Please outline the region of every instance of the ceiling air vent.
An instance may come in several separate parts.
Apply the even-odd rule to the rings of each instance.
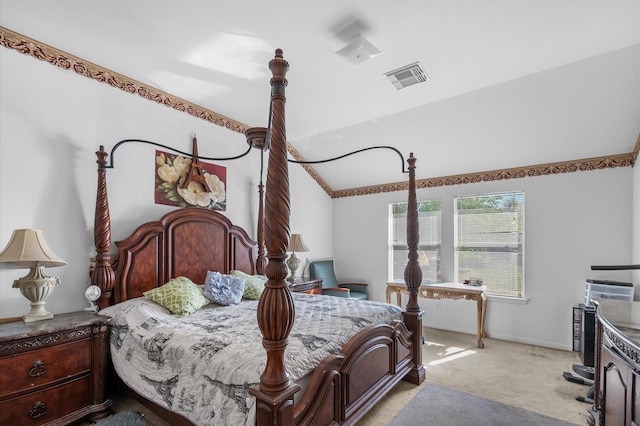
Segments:
[[[427,81],[429,77],[424,71],[420,62],[416,62],[402,67],[386,73],[385,74],[397,90],[416,84]]]

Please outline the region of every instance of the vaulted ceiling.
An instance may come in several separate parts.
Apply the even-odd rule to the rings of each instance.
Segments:
[[[291,66],[287,94],[287,135],[295,155],[308,160],[321,160],[371,146],[394,146],[406,157],[412,151],[418,158],[418,178],[425,179],[631,153],[635,149],[640,123],[640,3],[636,0],[482,0],[427,1],[409,0],[285,0],[193,1],[145,0],[80,1],[2,0],[0,7],[1,26],[250,126],[267,126],[270,73],[266,67],[276,47],[282,49]],[[333,191],[404,181],[398,156],[389,150],[370,151],[329,164],[312,165],[318,179]],[[384,73],[419,61],[428,77],[427,81],[396,90]],[[336,53],[360,34],[383,53],[358,64]]]

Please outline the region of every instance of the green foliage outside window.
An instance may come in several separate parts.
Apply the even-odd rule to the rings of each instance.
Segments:
[[[456,279],[461,282],[470,278],[482,278],[489,294],[499,296],[520,298],[524,297],[524,193],[520,192],[505,193],[477,196],[455,197],[455,253]]]
[[[420,235],[418,249],[418,258],[421,268],[424,282],[441,282],[440,252],[441,238],[440,222],[441,218],[441,204],[439,200],[431,200],[417,203],[418,216]],[[405,266],[408,259],[408,250],[406,232],[407,203],[395,203],[390,206],[391,219],[390,242],[390,262],[391,278],[395,280],[403,279]]]

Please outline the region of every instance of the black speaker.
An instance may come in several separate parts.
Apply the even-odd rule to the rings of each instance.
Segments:
[[[582,312],[581,321],[581,343],[580,358],[583,364],[588,367],[595,367],[595,307],[586,306],[583,304],[579,304]]]

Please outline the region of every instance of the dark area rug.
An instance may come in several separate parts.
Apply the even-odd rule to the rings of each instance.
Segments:
[[[428,382],[424,387],[391,422],[390,426],[425,425],[491,426],[573,426],[573,424],[519,408],[497,402]]]
[[[141,413],[128,411],[124,411],[122,412],[116,413],[110,416],[100,420],[93,425],[97,426],[153,426],[146,421]]]

